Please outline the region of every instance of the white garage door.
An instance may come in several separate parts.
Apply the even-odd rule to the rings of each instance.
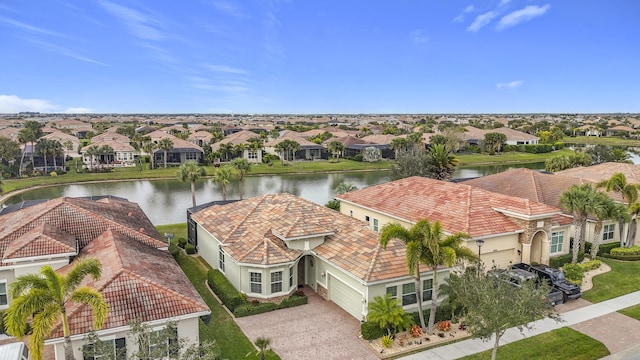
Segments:
[[[362,295],[335,277],[329,275],[329,287],[328,291],[330,300],[331,300],[358,320],[361,320],[362,316]]]
[[[514,263],[521,262],[514,259],[514,249],[509,249],[483,254],[481,254],[481,259],[484,264],[486,270],[490,270],[494,265],[494,260],[496,266],[500,268],[505,268]]]

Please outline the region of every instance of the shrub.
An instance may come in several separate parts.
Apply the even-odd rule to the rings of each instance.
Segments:
[[[0,334],[4,334],[6,331],[6,329],[4,321],[4,311],[0,311]]]
[[[381,328],[378,323],[365,321],[365,322],[361,323],[361,327],[360,331],[362,336],[364,340],[373,340],[382,337],[385,333],[384,329]]]
[[[625,248],[617,247],[610,250],[610,254],[612,255],[619,256],[640,255],[640,246],[631,246],[633,247]]]
[[[225,306],[232,312],[239,306],[246,303],[246,296],[237,291],[233,285],[229,281],[220,271],[215,269],[208,272],[208,278],[207,282],[209,286],[220,299]]]
[[[598,254],[596,255],[609,254],[611,250],[617,247],[619,247],[619,243],[618,242],[615,242],[611,243],[601,244],[599,247]]]
[[[52,177],[56,177],[58,175],[57,172],[53,171],[48,174]]]
[[[187,243],[187,239],[181,237],[177,239],[177,243],[180,248],[185,248],[185,247]]]
[[[423,334],[422,330],[420,326],[416,324],[413,324],[410,330],[411,337],[419,337]]]
[[[589,271],[597,269],[601,266],[601,261],[599,260],[590,260],[592,261],[585,262],[578,264],[582,269],[583,272]]]
[[[357,154],[353,156],[353,160],[358,162],[362,162],[363,160],[363,155],[361,154]]]
[[[391,335],[386,335],[382,337],[381,342],[383,348],[387,348],[391,347],[393,343],[393,339]]]
[[[572,254],[570,253],[565,255],[554,257],[549,260],[549,265],[552,267],[556,268],[560,268],[564,266],[566,264],[568,264],[572,262]],[[578,262],[581,262],[584,258],[584,252],[579,252],[578,255]]]
[[[190,255],[195,254],[196,252],[195,246],[191,244],[186,244],[184,248],[186,253]]]
[[[553,145],[554,149],[556,150],[560,150],[564,148],[564,143],[562,142],[555,142]]]
[[[562,270],[566,278],[570,281],[577,284],[581,284],[582,282],[583,276],[584,276],[582,268],[580,264],[565,264],[562,268]]]
[[[640,260],[640,255],[614,255],[606,253],[605,253],[601,255],[602,257],[607,258],[618,260],[631,261],[636,261]]]
[[[299,296],[295,294],[290,297],[289,298],[284,300],[279,304],[278,309],[281,309],[293,307],[302,305],[307,304],[308,300],[309,299],[305,296]]]
[[[277,304],[269,302],[263,302],[265,303],[252,304],[254,303],[243,304],[236,307],[233,312],[236,317],[241,317],[263,313],[272,311],[277,309]]]
[[[437,329],[441,331],[447,331],[451,330],[451,325],[450,321],[446,320],[442,320],[444,321],[440,321],[435,324]]]
[[[168,249],[169,253],[176,259],[181,251],[181,249],[176,246],[177,245],[171,244]]]

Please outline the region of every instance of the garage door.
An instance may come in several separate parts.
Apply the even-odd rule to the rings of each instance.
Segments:
[[[514,249],[509,249],[483,254],[481,254],[481,259],[484,264],[486,270],[488,270],[492,268],[494,264],[500,268],[506,268],[512,263],[521,262],[514,259]]]
[[[330,300],[331,300],[358,320],[361,320],[362,316],[362,295],[337,278],[329,275],[329,287],[328,291]]]

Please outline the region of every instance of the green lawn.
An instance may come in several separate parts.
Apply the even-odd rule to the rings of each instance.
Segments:
[[[619,311],[618,312],[635,319],[640,320],[640,304],[638,305],[632,306],[621,310]]]
[[[566,144],[597,144],[613,146],[615,145],[620,146],[640,146],[640,140],[623,139],[616,137],[605,137],[583,136],[579,136],[575,137],[564,137],[562,141]]]
[[[584,360],[599,359],[609,354],[608,350],[602,343],[568,327],[564,327],[559,329],[515,342],[502,346],[498,349],[496,358],[501,359],[554,360]],[[460,358],[466,360],[482,360],[491,358],[491,349],[484,352]]]
[[[187,256],[182,252],[177,261],[187,276],[211,310],[211,320],[208,325],[200,321],[200,337],[201,341],[210,340],[215,340],[221,350],[224,359],[248,359],[252,360],[259,359],[252,344],[236,324],[232,317],[228,314],[222,306],[211,294],[205,282],[207,278],[207,273],[211,268],[199,257]],[[186,223],[158,226],[157,229],[162,234],[165,232],[173,232],[176,237],[186,237],[187,231]],[[266,358],[270,360],[275,360],[279,359],[278,355],[271,351],[269,351]],[[253,353],[247,357],[248,353]]]
[[[631,262],[599,258],[613,269],[609,272],[593,277],[593,289],[583,293],[583,298],[593,303],[601,302],[616,297],[640,290],[640,261],[636,262]]]
[[[496,155],[480,154],[459,155],[457,156],[460,161],[459,165],[462,166],[476,165],[491,164],[525,163],[540,162],[544,162],[545,160],[556,156],[572,154],[575,151],[568,149],[563,149],[561,150],[543,154],[536,154],[517,152],[507,152]]]

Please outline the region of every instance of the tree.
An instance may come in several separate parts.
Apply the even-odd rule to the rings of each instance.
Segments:
[[[342,194],[353,191],[358,190],[358,187],[352,184],[351,184],[343,182],[339,184],[338,185],[335,189],[335,193],[338,194]]]
[[[111,158],[115,152],[113,148],[111,146],[107,145],[103,145],[99,148],[98,152],[101,159],[100,165],[101,164],[105,163],[109,164],[111,159]]]
[[[168,151],[172,150],[174,145],[173,142],[170,138],[162,138],[158,143],[158,148],[162,150],[163,150],[164,160],[164,168],[167,168],[167,155]]]
[[[430,147],[430,148],[427,154],[427,164],[426,175],[427,177],[439,180],[450,180],[452,177],[459,160],[452,153],[446,145],[438,144]]]
[[[227,186],[230,182],[236,178],[237,174],[234,168],[228,165],[226,165],[215,169],[212,179],[212,182],[220,186],[222,191],[223,200],[227,200],[226,192]]]
[[[572,257],[572,263],[577,263],[578,255],[581,244],[583,244],[586,227],[587,217],[590,212],[593,212],[593,200],[596,192],[590,184],[584,184],[580,185],[574,185],[560,195],[560,202],[563,209],[571,213],[573,217],[573,223],[575,230]]]
[[[268,348],[270,344],[270,338],[258,337],[254,342],[258,350],[260,357],[261,360],[265,360],[266,358],[266,351]]]
[[[157,144],[149,139],[143,143],[143,149],[146,153],[150,155],[150,164],[152,170],[154,167],[154,156],[153,151],[157,148]]]
[[[190,161],[180,166],[180,167],[176,174],[179,179],[183,182],[190,181],[192,202],[193,207],[197,206],[196,205],[195,192],[195,182],[201,177],[206,175],[204,168],[198,166],[196,162]]]
[[[107,316],[109,308],[102,295],[93,288],[86,286],[80,286],[85,276],[91,276],[95,281],[101,277],[101,264],[97,259],[85,257],[78,259],[67,274],[58,274],[50,265],[46,265],[41,268],[38,274],[29,274],[18,277],[9,287],[9,294],[13,300],[5,314],[5,320],[7,328],[9,334],[21,338],[25,336],[26,324],[31,319],[32,334],[30,340],[30,347],[34,360],[41,360],[45,337],[49,334],[58,320],[62,321],[62,326],[64,338],[65,360],[74,360],[73,349],[71,343],[69,324],[67,316],[67,304],[72,303],[83,303],[89,305],[92,309],[94,329],[100,329]]]
[[[85,152],[90,158],[90,163],[89,167],[92,171],[93,169],[93,165],[95,161],[95,160],[100,154],[100,149],[97,145],[93,145],[88,148]]]
[[[64,149],[62,144],[57,140],[52,140],[51,143],[51,153],[53,157],[54,165],[54,170],[58,169],[57,168],[57,158],[59,157],[63,157],[63,166],[65,161],[64,154]]]
[[[413,147],[407,150],[396,150],[396,157],[395,161],[391,166],[391,176],[392,180],[396,180],[413,176],[425,176],[426,178],[427,173],[426,169],[429,167],[428,158],[422,149],[415,149]]]
[[[14,162],[15,158],[19,156],[21,152],[20,147],[18,143],[6,137],[0,136],[0,162],[5,161],[9,163]]]
[[[555,172],[565,170],[565,169],[583,166],[590,166],[592,162],[590,154],[579,152],[569,155],[563,155],[554,157],[546,160],[545,163],[545,170],[551,172]]]
[[[328,145],[327,147],[329,152],[331,153],[333,158],[338,162],[339,162],[339,158],[340,158],[345,149],[345,145],[338,141],[331,141]]]
[[[368,308],[367,321],[378,324],[380,328],[387,330],[387,334],[391,335],[393,331],[400,329],[401,331],[408,328],[413,324],[413,319],[411,315],[406,313],[397,298],[392,298],[390,294],[385,294],[384,297],[378,296],[374,297],[374,300],[368,304]]]
[[[408,142],[406,138],[397,137],[393,139],[392,140],[390,144],[390,150],[394,150],[396,159],[398,156],[398,151],[402,150],[406,152],[409,143]]]
[[[33,141],[37,140],[32,130],[28,128],[24,128],[19,131],[17,139],[18,139],[18,142],[24,146],[20,162],[19,173],[20,178],[22,173],[24,158],[27,151],[27,144]],[[30,153],[33,154],[33,147]]]
[[[243,198],[244,186],[243,181],[244,175],[251,171],[251,164],[246,159],[242,158],[237,158],[231,161],[231,166],[236,170],[238,177],[240,188],[240,195],[239,197],[241,201]]]
[[[614,219],[625,223],[629,221],[629,216],[627,208],[622,204],[616,203],[608,194],[601,192],[595,192],[592,203],[592,211],[596,216],[596,223],[593,236],[591,250],[591,255],[592,259],[595,259],[598,252],[602,237],[601,231],[605,220]]]
[[[30,155],[32,165],[34,162],[34,143],[40,138],[44,135],[42,129],[45,125],[39,122],[31,120],[32,121],[26,121],[22,130],[28,129],[27,133],[29,142],[31,143],[31,150]],[[20,132],[19,135],[20,137]]]
[[[623,198],[629,210],[636,202],[637,204],[639,197],[639,185],[627,182],[626,177],[623,173],[614,173],[609,179],[599,182],[596,186],[599,188],[604,188],[606,191],[619,193]],[[618,221],[621,246],[630,246],[633,241],[630,237],[631,232],[627,232],[627,237],[624,236],[624,221]]]
[[[287,139],[276,144],[274,148],[280,155],[281,159],[281,163],[284,164],[285,157],[291,161],[295,160],[295,152],[300,150],[301,147],[299,143],[293,140]]]
[[[491,133],[486,133],[484,137],[484,142],[485,146],[490,153],[491,154],[501,151],[507,139],[505,134],[495,132]]]
[[[494,343],[491,360],[495,360],[500,340],[508,328],[517,327],[522,333],[525,328],[530,329],[533,321],[549,316],[559,322],[559,317],[554,311],[552,307],[544,301],[549,289],[549,285],[542,281],[538,287],[534,281],[523,281],[519,287],[514,287],[504,275],[480,272],[468,269],[462,273],[454,289],[457,297],[466,310],[464,317],[467,330],[472,334],[486,341],[494,337]]]
[[[233,153],[234,148],[232,144],[230,143],[224,143],[219,145],[219,150],[221,154],[224,154],[225,161],[228,162],[229,160],[229,156],[232,152]]]
[[[240,144],[236,144],[233,148],[233,151],[236,156],[242,158],[245,150],[246,149],[246,145],[241,143]]]
[[[444,238],[440,223],[436,221],[433,225],[426,219],[422,219],[409,229],[405,229],[402,225],[395,223],[386,224],[381,230],[380,241],[381,246],[386,249],[388,242],[392,239],[399,239],[406,245],[406,262],[408,272],[414,277],[415,287],[421,327],[425,329],[425,325],[422,304],[422,295],[419,265],[423,264],[431,266],[433,275],[433,292],[429,322],[428,333],[432,335],[437,307],[438,294],[437,289],[437,271],[439,266],[452,266],[457,263],[459,258],[474,259],[475,255],[470,249],[461,246],[463,239],[467,238],[468,234],[458,233]]]
[[[433,134],[435,135],[431,135],[429,139],[429,143],[432,145],[447,145],[448,140],[447,137],[441,134]]]
[[[370,162],[372,162],[379,161],[381,157],[381,150],[373,146],[369,146],[364,149],[362,153],[363,155],[363,161]]]

